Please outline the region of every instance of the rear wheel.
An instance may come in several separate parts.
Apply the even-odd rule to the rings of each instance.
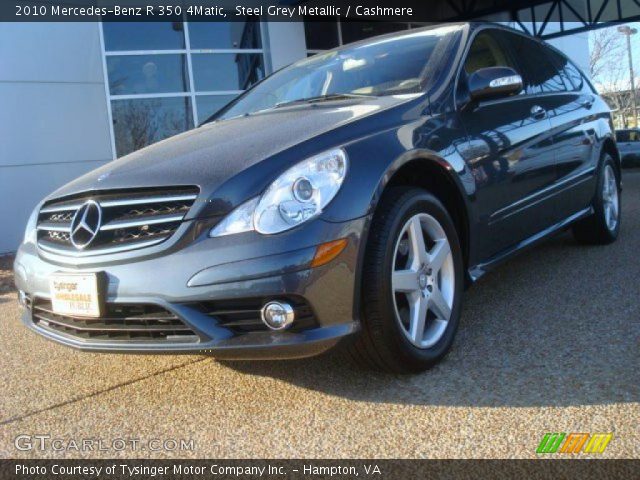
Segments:
[[[461,252],[455,226],[448,212],[437,198],[423,190],[412,188],[395,188],[386,194],[373,220],[363,271],[362,331],[352,347],[353,356],[362,363],[380,370],[396,372],[419,372],[434,364],[444,356],[450,348],[458,325],[463,282]]]
[[[573,228],[574,237],[580,242],[587,244],[610,244],[618,238],[620,224],[620,197],[619,184],[613,159],[605,153],[598,176],[596,193],[593,204],[594,214],[576,224]]]

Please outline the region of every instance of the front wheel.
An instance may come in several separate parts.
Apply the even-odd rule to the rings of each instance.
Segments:
[[[613,160],[609,155],[605,154],[597,177],[597,190],[593,202],[594,214],[576,224],[573,228],[574,237],[580,242],[587,244],[608,244],[614,242],[618,237],[620,226],[620,195],[619,184]]]
[[[352,347],[353,356],[362,363],[380,370],[403,373],[423,371],[441,359],[450,349],[459,322],[463,281],[463,261],[456,229],[449,213],[437,198],[425,191],[414,188],[395,188],[386,194],[372,222],[363,272],[362,331]]]

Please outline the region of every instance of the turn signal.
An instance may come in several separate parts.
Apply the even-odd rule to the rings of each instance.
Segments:
[[[311,263],[311,267],[318,267],[327,264],[339,255],[344,249],[349,241],[345,238],[318,245],[313,261]]]

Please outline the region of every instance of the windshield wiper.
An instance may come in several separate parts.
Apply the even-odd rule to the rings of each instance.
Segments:
[[[340,100],[367,98],[374,98],[374,95],[361,94],[347,93],[336,93],[332,94],[328,94],[297,99],[295,100],[288,101],[276,103],[273,108],[277,108],[290,105],[302,103],[317,103],[325,101]]]

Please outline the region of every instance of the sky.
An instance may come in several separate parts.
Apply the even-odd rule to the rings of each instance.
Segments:
[[[631,46],[636,88],[640,87],[640,22],[631,22],[622,25],[627,25],[638,30],[637,34],[631,36]],[[623,34],[619,34],[621,45],[623,45],[625,52],[623,59],[625,67],[625,74],[628,69],[627,67],[628,63],[628,58],[626,54],[626,40]],[[608,90],[612,88],[608,88],[607,76],[603,74],[602,79],[599,83]],[[594,33],[590,31],[589,36],[589,43],[591,48],[592,40]],[[618,25],[607,28],[617,30]],[[628,73],[625,77],[628,79]],[[628,80],[627,81],[627,87],[628,85]]]

